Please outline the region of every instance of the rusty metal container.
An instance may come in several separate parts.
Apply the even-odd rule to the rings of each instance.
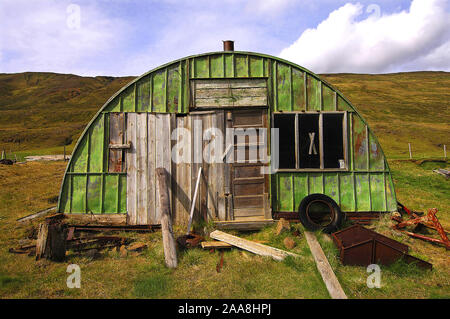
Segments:
[[[409,247],[385,236],[375,232],[360,225],[354,225],[343,230],[333,233],[332,236],[334,242],[338,248],[340,253],[340,259],[343,265],[353,265],[366,266],[372,264],[378,264],[389,265],[401,258],[407,263],[416,263],[419,267],[427,269],[432,269],[432,265],[429,263],[412,256],[408,254]]]

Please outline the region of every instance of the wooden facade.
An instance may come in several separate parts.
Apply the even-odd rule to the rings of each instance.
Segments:
[[[133,81],[108,100],[88,125],[77,143],[63,179],[58,206],[58,210],[67,214],[87,214],[91,216],[122,215],[128,224],[158,224],[160,220],[155,170],[163,166],[170,174],[170,198],[174,221],[178,224],[187,224],[198,172],[201,166],[203,172],[195,212],[196,218],[231,223],[271,220],[274,212],[297,212],[302,199],[310,194],[319,193],[329,195],[345,212],[395,211],[396,201],[391,174],[382,150],[374,134],[350,102],[329,84],[307,70],[287,61],[267,55],[244,52],[216,52],[180,59],[151,71]],[[241,149],[248,155],[256,146],[269,145],[272,137],[270,131],[279,120],[292,126],[291,145],[286,148],[282,161],[287,163],[274,174],[261,174],[261,168],[270,164],[258,155],[256,162],[229,163],[206,161],[203,154],[194,153],[195,145],[201,149],[214,147],[214,156],[226,158]],[[239,132],[253,129],[268,129],[267,141],[244,139],[239,143]],[[336,144],[335,135],[339,135],[339,147],[332,166],[327,162],[329,145]],[[212,128],[216,128],[223,132],[228,128],[234,128],[233,140],[217,139]],[[179,149],[181,135],[184,129],[190,132],[189,141],[183,141],[188,148]],[[311,135],[301,133],[307,122],[316,132]],[[315,162],[306,163],[304,153],[316,156]],[[331,122],[340,134],[329,133]],[[272,150],[268,147],[263,153],[270,155]]]

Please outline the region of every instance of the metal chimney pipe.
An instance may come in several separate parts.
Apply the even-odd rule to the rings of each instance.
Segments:
[[[230,40],[225,40],[224,39],[223,44],[224,51],[234,51],[234,41]]]

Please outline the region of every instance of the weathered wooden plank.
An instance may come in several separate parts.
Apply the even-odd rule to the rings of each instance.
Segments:
[[[136,217],[137,224],[143,225],[148,224],[147,216],[148,210],[147,188],[148,186],[148,175],[147,168],[148,170],[147,133],[147,113],[141,113],[136,116],[136,179],[136,197],[137,205],[136,203],[137,211],[136,210],[137,219]]]
[[[305,231],[305,235],[312,254],[316,263],[316,265],[320,273],[330,295],[334,299],[347,299],[347,297],[341,286],[330,265],[323,251],[314,234],[307,231]]]
[[[56,210],[56,208],[58,207],[54,206],[38,212],[36,213],[31,214],[21,218],[17,219],[18,222],[22,222],[30,220],[32,220],[41,216],[43,216],[47,214],[52,211]]]
[[[277,63],[277,72],[276,76],[277,82],[277,95],[276,93],[277,101],[277,110],[284,111],[292,111],[291,98],[291,87],[290,70],[289,66],[282,63]]]
[[[199,99],[195,99],[195,107],[237,107],[258,106],[267,106],[267,96],[246,97],[248,96],[243,97],[235,96],[236,97],[215,98]]]
[[[165,259],[166,267],[173,268],[177,268],[177,260],[176,245],[173,233],[170,208],[169,181],[170,176],[165,168],[159,167],[156,170],[157,181],[159,197],[159,205],[161,212],[161,226]]]
[[[147,196],[148,204],[147,219],[150,224],[156,224],[160,221],[157,220],[156,211],[157,204],[156,195],[156,180],[155,173],[156,165],[155,167],[156,159],[156,142],[155,144],[156,136],[156,118],[155,114],[148,114],[147,135],[147,155],[148,159],[147,166]]]
[[[36,260],[38,260],[44,257],[46,250],[47,246],[48,230],[48,224],[44,222],[39,225],[38,233],[37,237],[36,246]]]
[[[66,214],[67,218],[65,221],[70,224],[87,225],[87,224],[92,225],[98,224],[101,225],[125,225],[127,220],[127,214],[95,214],[97,215],[91,214]]]
[[[124,113],[109,113],[109,145],[121,145],[125,142],[123,140],[124,132]],[[122,163],[123,153],[121,149],[113,149],[115,148],[109,150],[109,167],[108,172],[122,172]]]
[[[131,143],[127,144],[110,144],[109,147],[111,149],[130,149],[131,147]]]
[[[195,80],[195,90],[204,89],[225,89],[260,88],[267,88],[267,81],[264,79],[216,79],[212,80]]]
[[[352,116],[353,143],[354,169],[357,170],[361,170],[365,171],[368,170],[368,166],[367,159],[368,154],[367,135],[366,126],[362,120],[359,116]]]
[[[208,242],[201,242],[201,247],[204,249],[218,249],[227,248],[231,248],[234,246],[225,242],[219,241],[210,241]]]
[[[247,97],[263,97],[267,95],[267,88],[255,87],[257,88],[211,88],[197,89],[195,93],[196,100],[197,99],[225,98],[234,97],[238,98]]]
[[[300,257],[299,255],[285,251],[272,247],[241,238],[226,233],[221,231],[216,230],[209,234],[211,238],[225,242],[237,247],[251,252],[259,255],[264,256],[270,257],[276,260],[280,261],[286,258],[287,256]]]
[[[128,223],[132,225],[137,225],[137,174],[138,176],[137,167],[137,143],[136,145],[137,135],[136,129],[137,121],[137,113],[129,113],[127,117],[127,137],[129,141],[131,141],[132,146],[126,154],[127,176],[127,203],[128,219]]]

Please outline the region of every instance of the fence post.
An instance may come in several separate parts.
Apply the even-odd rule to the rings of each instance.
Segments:
[[[446,147],[445,143],[443,147],[444,149],[444,158],[446,161],[447,158],[447,154]]]
[[[412,158],[412,154],[411,143],[408,143],[409,149],[409,156],[411,160]]]

